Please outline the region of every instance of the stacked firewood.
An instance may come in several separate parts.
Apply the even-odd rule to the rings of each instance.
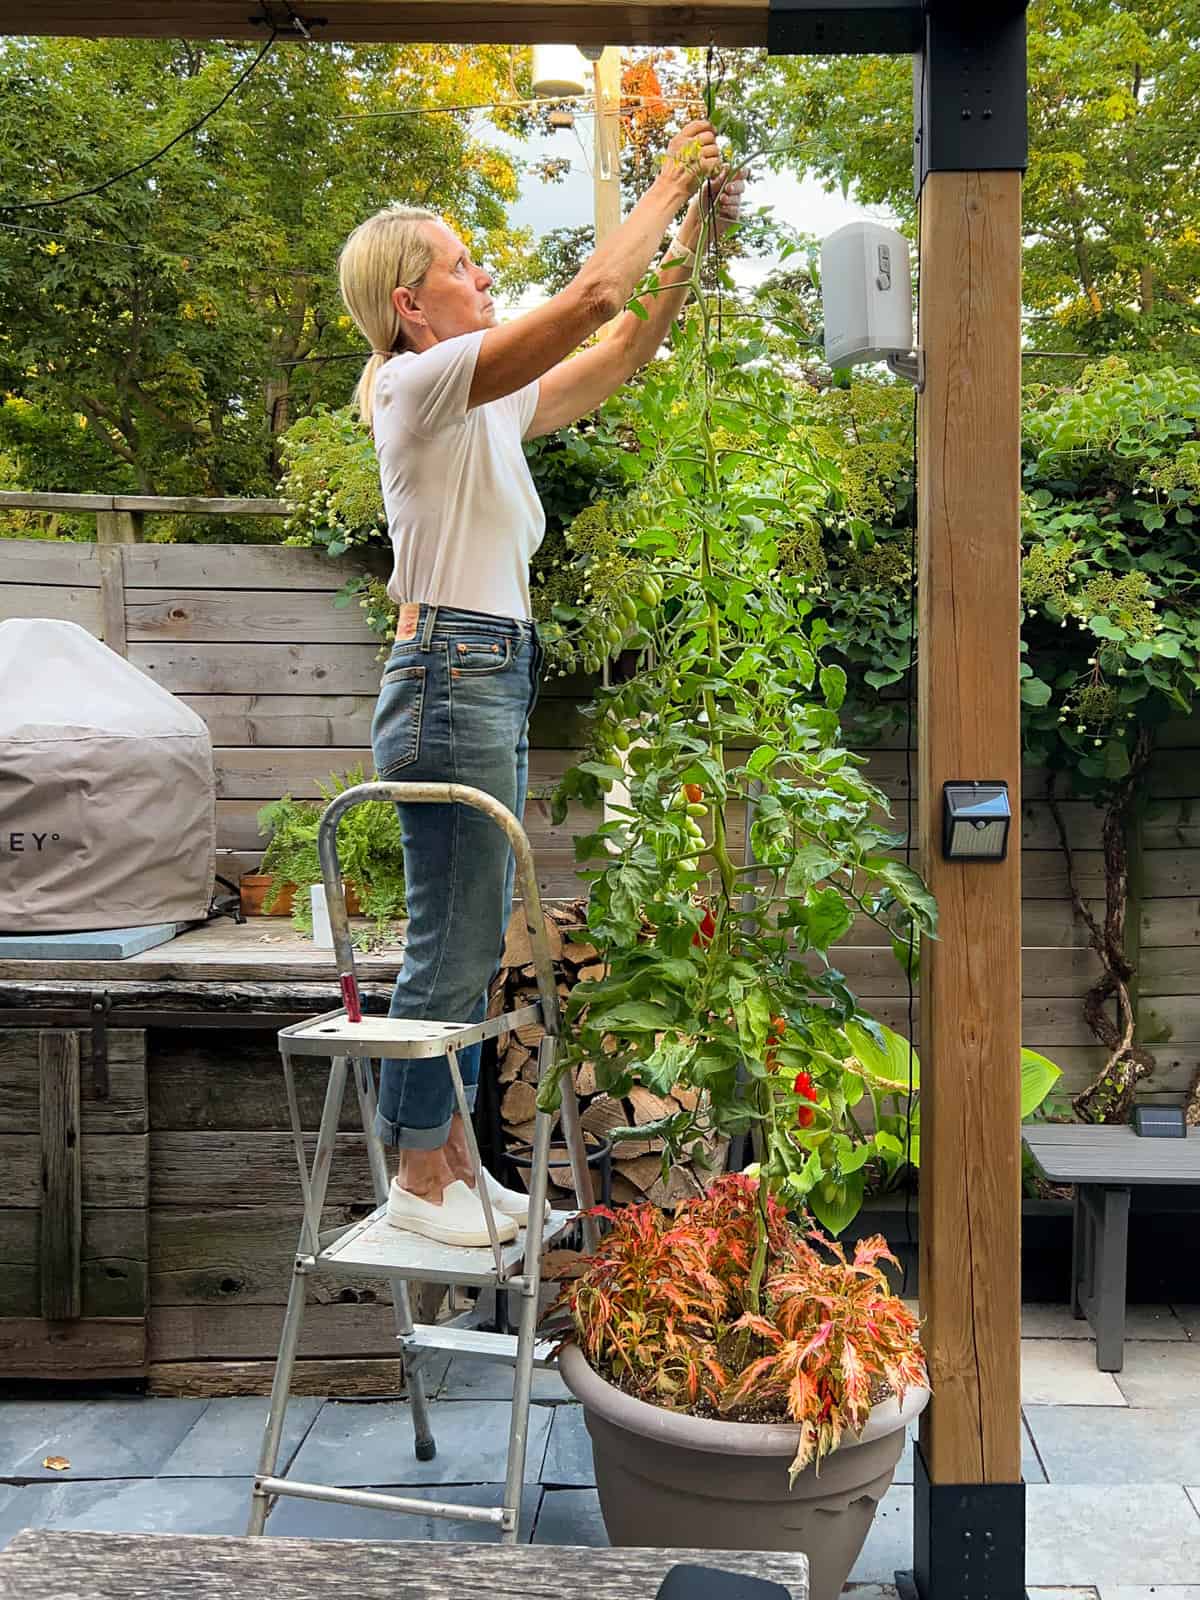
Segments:
[[[706,1148],[707,1171],[688,1162],[673,1163],[664,1179],[661,1138],[631,1139],[614,1142],[611,1199],[619,1204],[648,1200],[668,1207],[699,1192],[724,1163],[726,1141],[710,1140]],[[679,1085],[666,1097],[637,1085],[621,1098],[598,1091],[596,1065],[587,1060],[574,1068],[575,1089],[581,1108],[581,1123],[591,1149],[614,1128],[639,1127],[696,1105],[696,1093]],[[501,1118],[508,1147],[529,1143],[533,1138],[539,1046],[544,1030],[535,1022],[498,1037]],[[543,911],[560,1000],[564,1001],[576,983],[601,978],[607,970],[586,929],[584,902],[549,905]],[[513,1011],[537,1001],[536,975],[523,909],[517,907],[508,926],[501,966],[490,995],[489,1016]],[[564,1145],[552,1146],[550,1199],[567,1202],[573,1193],[568,1169]],[[593,1189],[598,1200],[601,1192],[600,1173],[593,1167]]]

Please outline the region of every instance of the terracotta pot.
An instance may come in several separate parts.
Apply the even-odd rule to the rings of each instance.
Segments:
[[[239,881],[239,891],[243,913],[248,916],[290,916],[294,906],[296,886],[290,883],[284,884],[282,894],[274,910],[268,913],[266,903],[271,897],[274,880],[270,874],[243,874]],[[361,907],[354,889],[346,885],[345,894],[348,914],[353,917],[361,914]]]
[[[559,1354],[560,1375],[582,1405],[593,1448],[597,1487],[606,1528],[613,1545],[738,1550],[783,1550],[806,1553],[810,1563],[810,1600],[837,1600],[864,1543],[878,1505],[890,1485],[904,1445],[905,1428],[921,1413],[930,1395],[927,1389],[908,1391],[902,1407],[894,1398],[875,1407],[859,1440],[850,1439],[815,1467],[810,1466],[788,1488],[788,1467],[797,1449],[799,1427],[709,1420],[667,1410],[627,1396],[593,1371],[577,1346],[567,1344]]]
[[[243,874],[238,882],[242,911],[246,916],[290,916],[294,904],[295,885],[287,884],[274,910],[268,912],[266,908],[267,901],[271,898],[274,880],[270,874]]]

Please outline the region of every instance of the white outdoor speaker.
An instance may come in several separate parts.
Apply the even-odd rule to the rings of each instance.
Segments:
[[[821,286],[824,314],[824,340],[826,360],[833,368],[881,360],[896,355],[907,355],[913,350],[913,317],[909,246],[901,233],[871,221],[857,221],[844,226],[824,240],[821,253]]]

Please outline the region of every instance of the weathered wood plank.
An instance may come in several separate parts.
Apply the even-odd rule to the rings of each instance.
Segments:
[[[151,1302],[155,1306],[283,1306],[288,1298],[300,1223],[296,1207],[245,1204],[241,1209],[157,1208],[150,1216]],[[308,1282],[308,1303],[391,1303],[386,1279],[341,1279],[314,1273]],[[323,1218],[323,1226],[330,1229],[359,1220],[371,1207],[329,1207]]]
[[[211,1361],[150,1363],[147,1372],[146,1392],[153,1396],[191,1398],[270,1395],[276,1366],[274,1358],[255,1361]],[[405,1393],[403,1366],[398,1359],[358,1357],[353,1359],[313,1358],[296,1361],[289,1390],[291,1395],[350,1399],[372,1397],[398,1398]]]
[[[379,646],[358,605],[335,607],[332,594],[322,591],[270,590],[160,589],[130,588],[127,593],[127,630],[130,641],[140,643],[176,642],[201,643],[254,641],[258,644],[287,643],[343,643]]]
[[[147,1258],[147,1215],[145,1211],[98,1211],[85,1207],[82,1212],[82,1241],[81,1254],[82,1318],[143,1317],[146,1309]],[[40,1315],[40,1212],[35,1209],[0,1209],[0,1317],[35,1317]]]
[[[149,1083],[152,1124],[156,1132],[251,1131],[286,1131],[290,1124],[277,1038],[275,1032],[252,1032],[222,1040],[218,1060],[214,1060],[212,1043],[191,1029],[156,1029],[151,1033],[152,1055]],[[294,1058],[293,1069],[302,1125],[316,1129],[320,1121],[329,1066],[316,1058]],[[353,1084],[347,1084],[340,1127],[348,1132],[361,1127]]]
[[[1200,900],[1190,899],[1163,899],[1143,901],[1141,909],[1141,932],[1140,947],[1144,953],[1148,948],[1195,944],[1200,943]]]
[[[1173,996],[1200,993],[1200,945],[1193,944],[1167,948],[1142,948],[1138,970],[1138,991],[1140,997]]]
[[[120,656],[127,657],[126,599],[122,544],[98,544],[97,553],[100,575],[100,605],[102,636],[106,644]]]
[[[99,587],[99,575],[96,545],[72,540],[47,540],[5,540],[3,555],[3,572],[5,584],[44,585],[78,585],[94,589]]]
[[[296,1156],[290,1134],[271,1132],[153,1132],[150,1136],[150,1197],[153,1210],[161,1207],[222,1208],[239,1202],[256,1206],[296,1206],[300,1198]],[[373,1191],[363,1135],[338,1134],[327,1196],[330,1206],[369,1203]],[[315,1133],[305,1141],[310,1165],[316,1142]]]
[[[80,1120],[79,1043],[75,1032],[44,1030],[39,1034],[41,1210],[39,1256],[41,1316],[57,1321],[79,1318],[82,1302],[80,1267],[82,1222],[82,1190]]]
[[[99,588],[6,582],[0,584],[0,621],[23,618],[41,618],[74,622],[97,637],[103,637],[103,622]]]
[[[371,722],[377,695],[316,695],[230,694],[226,695],[184,695],[179,697],[206,721],[214,746],[280,746],[321,747],[351,745],[366,748],[370,743]]]
[[[54,1378],[58,1380],[92,1380],[109,1377],[124,1378],[140,1375],[145,1366],[146,1326],[143,1319],[85,1318],[72,1321],[49,1323],[39,1318],[0,1318],[0,1370],[9,1378]]]
[[[80,1141],[83,1204],[102,1209],[144,1209],[147,1199],[147,1135],[118,1134],[98,1136],[84,1135]],[[32,1208],[42,1202],[42,1163],[41,1140],[38,1135],[0,1134],[0,1205]]]
[[[267,1358],[278,1350],[284,1305],[205,1306],[157,1304],[152,1294],[148,1330],[148,1356],[152,1362]],[[298,1341],[301,1356],[328,1356],[332,1350],[342,1355],[394,1356],[397,1348],[394,1315],[390,1302],[365,1304],[309,1304]]]
[[[146,1070],[145,1034],[140,1030],[112,1029],[108,1035],[109,1095],[98,1099],[92,1073],[85,1069],[80,1075],[80,1124],[83,1135],[120,1132],[139,1133],[147,1130]],[[38,1029],[0,1029],[0,1133],[35,1132],[39,1124]],[[90,1060],[90,1035],[82,1032],[76,1036],[82,1060]]]
[[[4,1572],[13,1595],[37,1595],[55,1586],[69,1572],[74,1590],[92,1600],[124,1600],[152,1593],[159,1600],[272,1600],[284,1592],[294,1600],[327,1600],[339,1588],[356,1600],[395,1600],[397,1593],[396,1544],[280,1538],[236,1539],[196,1536],[63,1533],[29,1530],[17,1535],[3,1555]],[[705,1565],[776,1582],[792,1600],[808,1600],[808,1560],[803,1554],[629,1548],[613,1549],[530,1545],[492,1546],[454,1542],[404,1542],[403,1600],[499,1600],[574,1600],[580,1593],[601,1600],[650,1600],[670,1570],[679,1565]]]
[[[332,775],[341,776],[361,768],[368,779],[374,774],[371,748],[339,746],[312,750],[301,748],[232,748],[213,751],[218,800],[253,799],[261,804],[285,794],[301,799],[319,799],[320,785],[328,786]]]
[[[1188,898],[1200,895],[1200,850],[1157,849],[1146,851],[1143,858],[1143,899],[1168,898]]]
[[[1138,1020],[1138,1037],[1155,1050],[1161,1045],[1170,1045],[1172,1049],[1200,1044],[1200,994],[1145,996],[1139,1005]]]
[[[148,544],[128,553],[126,572],[129,587],[150,589],[209,588],[231,591],[250,589],[336,591],[350,577],[367,570],[387,570],[383,557],[353,560],[331,559],[318,550],[283,546]]]
[[[318,690],[334,694],[376,694],[382,669],[373,644],[181,644],[130,644],[129,659],[172,693],[310,693]]]
[[[38,1021],[45,1020],[43,1013],[75,1013],[86,1008],[91,984],[100,977],[119,1019],[133,1026],[160,1025],[166,1017],[178,1014],[194,1026],[261,1027],[268,1024],[259,1019],[310,1015],[337,1005],[339,992],[335,983],[286,978],[268,982],[196,980],[184,977],[148,977],[142,982],[112,980],[106,963],[77,963],[71,975],[46,981],[42,969],[29,979],[14,972],[19,966],[43,968],[46,964],[7,962],[1,979],[3,1000],[15,1013],[36,1012]],[[369,982],[359,984],[366,1008],[385,1010],[392,986]]]

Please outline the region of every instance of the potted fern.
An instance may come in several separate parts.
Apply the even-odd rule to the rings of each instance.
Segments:
[[[395,936],[395,923],[405,912],[403,846],[398,817],[391,804],[369,803],[351,809],[339,823],[338,847],[349,914],[367,916],[374,925],[356,935],[358,944],[377,945]],[[258,811],[259,832],[270,835],[259,876],[268,880],[262,908],[269,914],[291,914],[294,928],[312,937],[311,887],[323,881],[317,849],[319,821],[326,804],[345,789],[367,781],[361,767],[344,775],[333,775],[327,785],[320,786],[321,801],[303,801],[287,795]],[[247,882],[242,879],[244,905]]]

